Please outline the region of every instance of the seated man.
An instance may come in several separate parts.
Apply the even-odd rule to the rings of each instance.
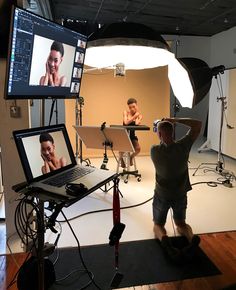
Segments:
[[[128,99],[127,104],[129,109],[124,111],[123,114],[123,125],[130,126],[139,125],[141,124],[142,116],[140,112],[139,111],[137,104],[137,100],[133,98],[129,98],[131,99]],[[131,154],[130,159],[130,164],[132,167],[133,163],[133,158],[137,155],[138,155],[141,149],[139,144],[137,136],[136,137],[135,132],[134,130],[130,130],[129,135],[134,148],[135,152]],[[125,167],[124,161],[122,158],[121,160],[121,165],[124,169]],[[120,154],[124,155],[121,153],[120,153]]]
[[[188,239],[189,243],[188,249],[190,253],[200,242],[200,238],[193,234],[191,227],[186,222],[187,197],[187,193],[191,188],[188,170],[188,160],[191,147],[201,131],[201,122],[197,120],[182,118],[167,118],[157,124],[157,133],[160,140],[160,145],[153,145],[151,149],[151,158],[155,167],[156,177],[156,184],[154,193],[153,206],[154,233],[156,238],[160,240],[162,245],[166,250],[169,255],[173,258],[179,258],[180,252],[172,246],[166,231],[165,226],[168,210],[172,207],[174,221],[177,227],[177,231]],[[191,128],[186,135],[181,139],[177,141],[173,140],[173,123],[181,123]]]

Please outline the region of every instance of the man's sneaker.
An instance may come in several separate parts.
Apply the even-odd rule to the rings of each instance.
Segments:
[[[195,256],[197,250],[200,243],[200,237],[198,235],[194,235],[191,241],[187,246],[182,249],[183,257],[188,261],[192,260]]]
[[[181,263],[182,259],[182,254],[180,250],[172,246],[171,242],[168,236],[164,236],[161,241],[161,244],[164,250],[167,254],[170,259],[174,262],[177,263]]]
[[[191,245],[196,247],[199,246],[200,242],[200,237],[197,235],[193,235],[191,242]]]

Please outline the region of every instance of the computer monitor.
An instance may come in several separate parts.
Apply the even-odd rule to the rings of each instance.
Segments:
[[[9,45],[9,51],[5,90],[5,98],[10,99],[72,98],[78,96],[79,94],[83,72],[83,66],[86,48],[87,40],[86,36],[55,23],[21,8],[13,7],[12,11],[11,26]]]

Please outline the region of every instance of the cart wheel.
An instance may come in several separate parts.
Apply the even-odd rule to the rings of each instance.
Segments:
[[[139,183],[141,181],[141,177],[138,177],[137,180]]]
[[[127,184],[128,183],[128,179],[125,179],[124,182],[125,183]]]

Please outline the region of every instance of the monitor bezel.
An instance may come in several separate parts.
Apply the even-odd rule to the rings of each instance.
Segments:
[[[41,99],[75,99],[79,97],[80,93],[81,87],[84,71],[84,63],[87,45],[88,39],[87,35],[83,35],[83,34],[71,29],[64,26],[51,20],[36,14],[26,9],[20,7],[16,5],[12,5],[11,13],[10,28],[9,32],[8,51],[7,57],[6,72],[5,78],[4,95],[4,99],[9,100],[14,100]],[[80,85],[78,93],[75,93],[67,95],[66,96],[62,94],[62,95],[49,94],[41,95],[19,95],[17,94],[13,95],[9,95],[8,92],[8,88],[10,73],[10,68],[11,60],[10,58],[12,50],[13,33],[14,23],[14,17],[16,9],[18,9],[26,12],[32,15],[47,21],[53,24],[53,25],[57,25],[69,31],[71,31],[79,34],[85,38],[86,40],[86,45],[84,51],[84,57],[82,65],[82,72],[80,80]]]

